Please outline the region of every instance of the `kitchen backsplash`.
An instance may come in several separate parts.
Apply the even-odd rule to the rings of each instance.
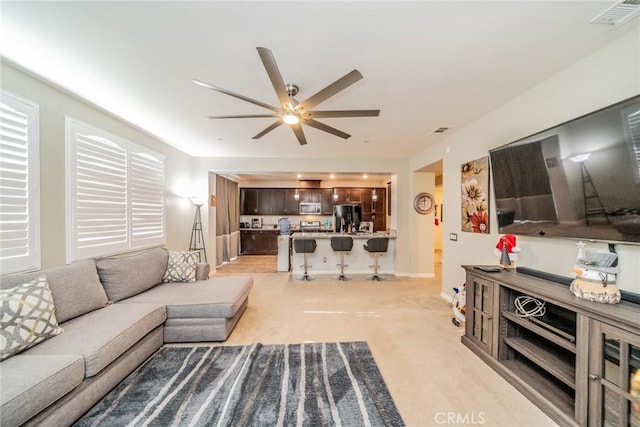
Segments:
[[[333,227],[333,216],[329,215],[293,215],[285,217],[289,219],[293,230],[299,228],[300,221],[319,221],[323,226],[327,220],[330,221]],[[240,222],[246,222],[251,224],[251,218],[262,218],[263,228],[277,228],[278,224],[278,220],[286,216],[254,215],[255,216],[245,215],[240,215]]]

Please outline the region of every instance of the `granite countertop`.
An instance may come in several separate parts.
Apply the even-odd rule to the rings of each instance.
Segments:
[[[351,237],[355,239],[368,239],[374,237],[387,237],[391,239],[396,239],[395,233],[382,232],[368,233],[361,233],[349,234],[345,233],[325,232],[295,232],[292,234],[292,238],[304,238],[325,239],[329,239],[335,236],[347,236]]]
[[[239,228],[240,231],[270,231],[277,232],[279,233],[281,229],[278,227],[274,228],[273,226],[264,226],[260,228],[244,227]],[[292,233],[296,233],[300,230],[297,228],[290,227],[290,234]]]

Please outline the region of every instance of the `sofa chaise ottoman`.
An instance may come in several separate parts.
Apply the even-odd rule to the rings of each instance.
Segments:
[[[122,304],[141,303],[162,304],[166,306],[167,319],[164,325],[164,343],[212,341],[225,341],[247,306],[249,294],[253,285],[253,279],[245,276],[212,278],[202,277],[193,282],[161,283],[167,268],[167,252],[157,249],[131,257],[109,258],[96,261],[96,265],[103,285],[110,300]]]

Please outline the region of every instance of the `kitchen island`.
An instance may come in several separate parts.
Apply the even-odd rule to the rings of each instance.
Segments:
[[[340,275],[340,252],[334,252],[331,247],[331,236],[351,236],[354,241],[352,251],[345,255],[344,261],[347,266],[344,270],[346,276],[355,275],[373,275],[374,256],[365,250],[363,246],[371,237],[389,237],[389,243],[387,252],[378,257],[378,273],[382,275],[389,274],[395,274],[395,233],[380,232],[372,233],[360,233],[354,234],[323,232],[296,232],[291,235],[291,239],[315,239],[317,244],[315,252],[307,255],[308,272],[310,276],[319,275]],[[292,271],[295,278],[303,275],[304,271],[304,255],[293,251],[292,258]]]

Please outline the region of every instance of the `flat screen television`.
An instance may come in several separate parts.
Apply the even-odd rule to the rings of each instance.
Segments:
[[[569,238],[619,243],[640,244],[640,95],[628,99],[490,151],[491,167],[499,232],[509,234]]]

